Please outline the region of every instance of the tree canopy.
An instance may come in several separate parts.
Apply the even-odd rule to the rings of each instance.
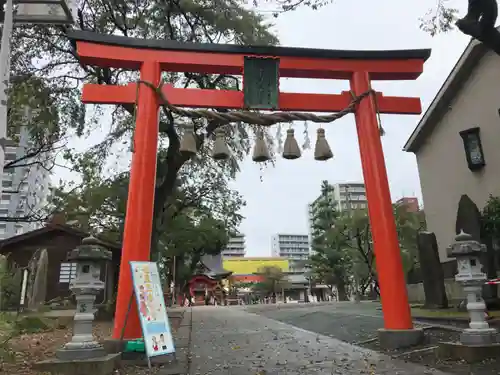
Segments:
[[[82,217],[83,212],[88,211],[85,225],[96,230],[110,230],[118,234],[123,223],[128,181],[128,165],[115,166],[116,161],[129,158],[130,141],[133,135],[133,106],[118,106],[112,110],[108,127],[104,120],[109,112],[103,105],[85,106],[81,103],[81,88],[84,83],[123,84],[135,81],[138,73],[121,69],[84,66],[80,63],[74,44],[65,36],[68,28],[24,25],[14,29],[11,71],[24,91],[14,98],[31,96],[40,86],[51,106],[39,106],[51,109],[50,135],[53,140],[100,135],[99,141],[82,152],[66,149],[65,158],[70,167],[82,174],[82,183],[76,186],[69,184],[54,190],[54,207],[62,207],[64,199],[70,200],[65,205],[75,209],[70,215]],[[182,205],[196,206],[196,216],[222,220],[232,228],[242,219],[232,215],[221,218],[228,212],[236,212],[243,202],[239,196],[227,187],[238,168],[238,162],[248,153],[252,136],[256,129],[242,124],[226,127],[226,138],[233,157],[227,162],[217,162],[210,158],[214,131],[222,124],[200,120],[193,121],[178,117],[168,111],[162,111],[160,118],[160,136],[157,169],[152,250],[157,251],[164,230]],[[79,4],[76,28],[86,31],[131,37],[188,42],[230,43],[243,44],[278,44],[277,37],[268,29],[271,25],[255,12],[244,7],[245,3],[239,0],[207,1],[176,0],[144,1],[127,0],[116,3],[88,0]],[[181,87],[214,88],[239,88],[239,78],[226,75],[208,75],[170,72],[163,75],[164,82]],[[180,140],[187,125],[194,127],[199,153],[192,159],[179,152]],[[39,86],[30,86],[32,80]]]
[[[365,295],[370,288],[378,292],[377,274],[375,264],[375,256],[368,214],[365,209],[356,209],[339,212],[337,210],[337,203],[334,198],[334,187],[323,180],[320,194],[311,206],[312,238],[312,253],[309,266],[316,280],[331,287],[335,286],[340,300],[348,299],[350,292],[359,295]],[[418,231],[425,228],[425,223],[422,212],[410,212],[403,206],[394,205],[394,211],[398,235],[405,272],[408,272],[415,267],[418,262],[417,257],[416,238]]]
[[[260,268],[257,273],[259,275],[262,277],[262,280],[252,286],[256,291],[265,294],[270,294],[275,295],[282,292],[289,284],[286,274],[278,267],[274,266],[266,266]]]
[[[323,181],[320,188],[321,192],[318,198],[311,204],[310,209],[311,213],[312,251],[309,267],[312,268],[314,278],[328,285],[332,289],[334,285],[339,293],[339,300],[347,300],[347,295],[346,288],[349,283],[348,279],[351,261],[349,252],[347,250],[347,244],[346,240],[336,228],[340,215],[336,208],[334,193],[334,187],[326,181]]]

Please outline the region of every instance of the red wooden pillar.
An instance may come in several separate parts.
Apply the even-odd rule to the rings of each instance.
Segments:
[[[141,329],[134,297],[129,313],[128,318],[126,317],[131,297],[133,293],[131,271],[129,261],[149,261],[154,203],[154,195],[156,180],[156,171],[158,132],[158,117],[159,103],[155,92],[150,88],[144,85],[140,85],[137,107],[136,127],[134,137],[134,152],[132,158],[123,242],[113,335],[113,339],[120,339],[124,328],[124,338],[133,339],[142,337]],[[140,76],[142,80],[158,85],[161,78],[161,71],[160,64],[156,62],[144,62],[140,70]]]
[[[355,114],[356,124],[368,205],[368,209],[376,259],[377,272],[380,289],[385,328],[398,330],[405,329],[412,329],[413,325],[408,300],[405,278],[402,266],[402,261],[392,205],[382,145],[378,125],[373,97],[363,99],[357,107]],[[358,95],[371,89],[369,72],[354,72],[351,79],[351,89]]]

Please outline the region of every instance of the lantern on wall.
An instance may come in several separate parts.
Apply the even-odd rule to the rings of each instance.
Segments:
[[[76,10],[77,8],[74,0],[13,0],[13,3],[17,5],[17,9],[14,18],[14,23],[39,24],[73,24],[76,17]]]
[[[459,133],[463,141],[466,158],[468,166],[471,171],[481,170],[485,165],[485,159],[481,141],[480,132],[480,127],[476,127],[464,130]]]

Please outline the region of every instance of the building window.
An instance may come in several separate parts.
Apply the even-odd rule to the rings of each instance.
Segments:
[[[481,141],[480,134],[480,128],[478,127],[473,128],[462,131],[459,133],[463,141],[466,158],[468,165],[469,169],[473,171],[481,169],[485,166],[485,160]]]
[[[60,268],[60,270],[59,283],[66,284],[71,282],[76,276],[76,270],[77,266],[76,263],[61,263]]]
[[[20,225],[16,225],[15,227],[16,235],[22,234],[23,232],[23,227]]]

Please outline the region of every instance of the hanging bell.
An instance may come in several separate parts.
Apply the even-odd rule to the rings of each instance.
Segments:
[[[330,159],[333,158],[333,154],[327,140],[326,139],[325,134],[325,130],[322,128],[318,128],[317,131],[317,137],[314,154],[314,159],[318,161],[325,161]]]
[[[222,128],[218,128],[215,133],[215,141],[212,155],[213,159],[218,160],[227,160],[230,156],[230,152],[228,147],[225,141],[225,136],[224,138],[225,133],[223,129]]]
[[[181,138],[179,151],[183,154],[190,156],[190,157],[195,155],[197,151],[195,134],[192,128],[187,128],[189,129],[185,129],[185,131]]]
[[[289,160],[293,160],[301,157],[301,151],[298,145],[297,141],[294,136],[294,129],[289,128],[287,131],[287,135],[284,143],[282,157],[285,159]]]
[[[271,159],[268,147],[264,139],[264,135],[261,131],[258,135],[254,146],[252,160],[255,162],[265,162],[270,160]]]

